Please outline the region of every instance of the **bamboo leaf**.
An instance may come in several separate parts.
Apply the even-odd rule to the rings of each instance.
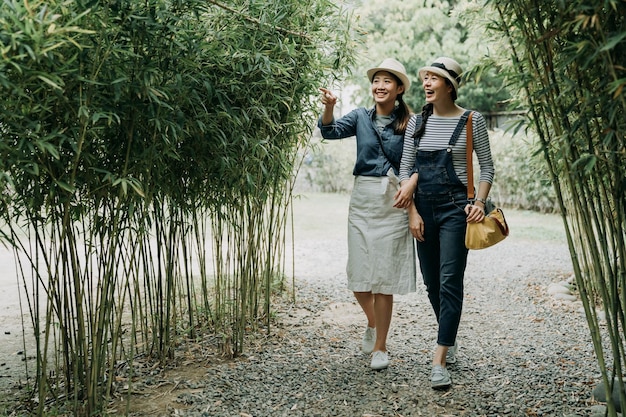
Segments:
[[[593,170],[595,166],[598,158],[594,155],[588,154],[583,155],[577,160],[573,163],[572,168],[574,170],[581,170],[587,175]]]
[[[49,78],[43,75],[38,75],[37,78],[43,81],[47,84],[56,89],[60,90],[62,89],[57,83],[53,81]]]
[[[609,87],[609,92],[613,92],[613,99],[616,99],[622,95],[623,90],[626,85],[626,78],[622,78],[614,81],[610,83]]]
[[[75,188],[69,184],[65,182],[60,180],[56,180],[55,183],[62,189],[66,191],[71,193],[75,191]]]
[[[624,32],[619,33],[608,38],[606,43],[600,48],[600,51],[605,52],[613,49],[621,42],[625,39],[626,39],[626,31],[622,31]]]

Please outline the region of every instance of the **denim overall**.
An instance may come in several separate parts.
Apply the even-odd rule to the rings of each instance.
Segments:
[[[468,251],[465,246],[466,216],[464,209],[468,203],[467,188],[459,179],[453,168],[452,149],[466,123],[470,111],[466,111],[462,116],[446,149],[431,151],[416,151],[416,165],[419,174],[415,202],[418,212],[422,216],[424,223],[424,241],[417,244],[419,262],[429,299],[439,324],[437,343],[444,346],[454,346],[462,311],[464,283],[463,283]]]

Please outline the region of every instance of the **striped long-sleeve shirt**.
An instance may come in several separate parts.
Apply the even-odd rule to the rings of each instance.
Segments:
[[[459,121],[460,117],[441,117],[433,114],[428,117],[424,134],[419,141],[418,150],[433,151],[447,148],[455,128]],[[490,147],[488,134],[484,117],[479,112],[474,112],[472,121],[473,129],[473,148],[478,160],[480,171],[479,181],[492,183],[495,173]],[[415,130],[417,118],[421,120],[421,115],[413,115],[407,127],[404,139],[403,152],[401,160],[399,177],[400,181],[407,180],[414,171],[416,151],[415,140],[412,136]],[[464,128],[452,150],[453,165],[458,178],[467,186],[466,138],[466,129]]]

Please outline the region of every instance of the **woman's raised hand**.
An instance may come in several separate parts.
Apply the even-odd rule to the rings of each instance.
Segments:
[[[331,90],[324,88],[319,88],[322,94],[321,95],[321,103],[328,107],[334,107],[337,102],[337,97],[333,94]]]

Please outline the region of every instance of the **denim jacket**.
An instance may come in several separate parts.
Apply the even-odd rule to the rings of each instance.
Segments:
[[[393,123],[397,117],[395,110],[391,115],[391,121],[380,134],[375,123],[375,108],[368,109],[358,108],[327,125],[322,125],[320,116],[318,126],[324,139],[339,139],[356,136],[357,148],[357,157],[353,171],[353,175],[382,177],[386,176],[389,169],[392,168],[397,176],[403,148],[403,134],[394,134]],[[380,137],[385,150],[384,155],[377,137]],[[391,164],[387,157],[391,159]]]

